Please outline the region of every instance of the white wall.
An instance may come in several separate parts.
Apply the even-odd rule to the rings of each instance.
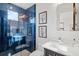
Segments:
[[[36,4],[36,47],[38,48],[43,44],[48,41],[51,40],[55,39],[56,40],[59,38],[57,37],[61,37],[65,40],[69,40],[67,41],[72,42],[73,37],[74,38],[79,39],[79,32],[77,31],[57,31],[57,27],[56,29],[57,25],[57,21],[56,23],[57,19],[57,12],[56,7],[57,9],[57,4],[54,3],[50,4],[52,3],[48,4],[43,3],[41,4]],[[42,11],[47,11],[47,38],[40,38],[38,35],[38,26],[40,26],[39,22],[39,18],[38,17],[40,12],[44,12]]]

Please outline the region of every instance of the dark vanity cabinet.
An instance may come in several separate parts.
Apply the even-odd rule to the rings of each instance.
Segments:
[[[0,53],[6,50],[7,50],[8,45],[7,34],[7,12],[5,11],[0,10]]]
[[[52,51],[48,49],[44,48],[44,56],[66,56],[64,55],[54,51]]]

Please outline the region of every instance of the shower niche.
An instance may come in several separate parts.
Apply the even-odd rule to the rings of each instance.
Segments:
[[[79,19],[78,21],[79,17],[79,6],[78,8],[79,4],[79,3],[64,3],[57,6],[57,30],[60,31],[79,31]]]

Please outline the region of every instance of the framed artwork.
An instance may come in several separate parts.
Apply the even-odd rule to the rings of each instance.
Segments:
[[[39,37],[43,38],[47,38],[47,26],[39,26]]]
[[[46,24],[47,22],[47,11],[46,11],[39,13],[39,24]]]

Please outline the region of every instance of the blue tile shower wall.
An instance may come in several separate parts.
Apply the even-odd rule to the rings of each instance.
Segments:
[[[29,24],[32,28],[32,35],[27,37],[29,37],[28,41],[29,40],[31,39],[31,45],[30,50],[33,51],[36,47],[36,24],[34,23],[30,23],[30,17],[34,18],[34,20],[36,20],[35,16],[36,18],[36,5],[31,6],[31,7],[26,10],[23,9],[17,6],[10,3],[0,3],[0,10],[6,11],[6,13],[9,8],[10,10],[10,7],[13,7],[12,10],[18,12],[19,14],[22,13],[26,13],[26,15],[30,16],[26,19],[28,20],[24,22],[26,22],[26,26],[29,26]],[[26,29],[27,29],[27,28],[26,27]]]
[[[1,46],[0,46],[0,52],[2,52],[8,50],[8,40],[5,35],[7,35],[7,31],[9,31],[7,29],[8,26],[7,26],[7,10],[9,10],[10,9],[10,7],[14,7],[12,8],[13,11],[18,12],[20,14],[20,13],[24,13],[25,11],[25,10],[17,6],[15,6],[16,5],[10,4],[10,3],[0,3],[0,17],[3,17],[0,20],[1,22],[0,28],[1,30],[0,30],[1,31],[0,34],[1,34],[1,37],[0,37],[0,44]],[[1,33],[2,33],[2,34]]]
[[[8,11],[6,10],[10,9],[11,6],[12,8],[12,10],[17,12],[20,13],[24,13],[25,11],[25,10],[17,6],[10,3],[0,3],[0,10]]]
[[[7,4],[5,3],[0,3],[0,10],[7,11]]]
[[[7,48],[7,19],[6,21],[7,13],[4,11],[0,10],[0,52],[5,51]],[[5,42],[5,43],[4,44],[4,42]]]
[[[28,38],[29,36],[32,41],[31,44],[31,51],[35,50],[36,48],[36,5],[35,4],[26,10],[26,14],[29,15],[28,22],[27,20],[27,25],[28,27],[32,27],[32,33],[31,34],[33,35],[28,35]],[[31,18],[34,18],[34,23],[32,23],[30,22]]]
[[[27,12],[23,9],[17,6],[10,3],[0,3],[0,10],[7,12],[8,9],[9,11],[9,9],[19,13],[20,15],[20,13],[24,13]],[[10,31],[8,28],[8,33]],[[12,6],[12,10],[11,8]],[[6,16],[6,18],[7,18],[7,17]]]

